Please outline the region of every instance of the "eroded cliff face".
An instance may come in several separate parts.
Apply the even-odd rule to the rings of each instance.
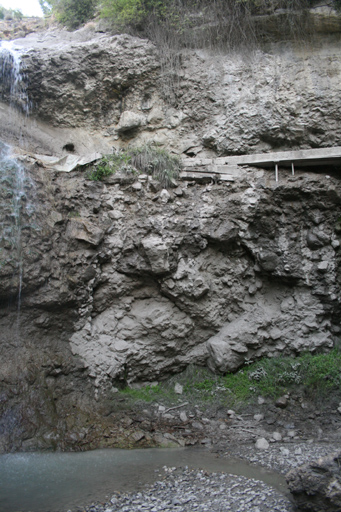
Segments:
[[[27,173],[23,194],[26,207],[21,208],[20,253],[14,250],[13,217],[8,206],[12,197],[7,184],[0,197],[3,209],[0,276],[1,368],[1,449],[78,445],[90,423],[101,432],[105,399],[116,386],[157,381],[192,364],[207,365],[215,372],[234,371],[246,362],[265,356],[327,350],[340,342],[340,213],[341,191],[338,170],[331,174],[296,171],[295,177],[283,170],[277,183],[271,171],[247,168],[228,183],[180,181],[168,191],[146,176],[135,178],[115,174],[104,182],[89,181],[83,168],[63,174],[42,168],[31,155],[20,157]],[[337,117],[340,110],[340,66],[333,43],[308,53],[294,48],[251,56],[211,56],[198,52],[185,55],[176,90],[177,104],[170,105],[162,95],[155,49],[149,42],[125,36],[90,36],[84,31],[53,44],[53,32],[24,55],[33,116],[40,122],[26,121],[23,129],[31,133],[25,144],[34,153],[38,148],[66,156],[65,144],[74,144],[75,153],[87,151],[84,134],[106,147],[152,140],[191,154],[236,153],[262,149],[340,145]],[[17,140],[14,125],[4,132],[5,138]]]
[[[73,143],[78,154],[85,151],[82,135],[69,129],[82,128],[101,136],[104,147],[123,147],[129,144],[137,145],[147,141],[158,143],[179,153],[186,152],[190,155],[239,154],[282,149],[325,147],[341,144],[341,135],[339,126],[341,69],[339,54],[339,31],[304,43],[279,43],[256,50],[217,55],[206,51],[189,51],[182,54],[181,65],[176,67],[161,65],[157,49],[148,41],[124,35],[114,36],[103,35],[90,26],[74,33],[51,30],[42,35],[33,34],[15,42],[23,51],[22,60],[27,76],[28,91],[32,107],[31,116],[47,123],[46,127],[31,125],[25,129],[28,147],[35,152],[61,153],[65,144]],[[41,145],[45,130],[51,130],[51,125],[66,130],[55,135],[56,141]],[[3,100],[7,98],[9,90],[3,83],[1,92]],[[13,133],[8,133],[8,139],[13,139]]]
[[[23,233],[23,279],[20,311],[8,305],[8,297],[17,295],[17,285],[10,262],[1,268],[1,295],[3,299],[1,314],[1,374],[4,404],[18,422],[27,420],[28,408],[32,417],[31,430],[45,422],[50,430],[56,417],[65,430],[65,411],[86,410],[94,398],[101,402],[113,387],[128,383],[154,382],[183,369],[189,364],[208,365],[213,371],[224,372],[237,369],[246,361],[266,356],[330,349],[339,340],[340,320],[339,287],[340,186],[337,178],[307,173],[292,177],[284,176],[278,184],[268,171],[248,170],[243,178],[227,184],[197,184],[182,182],[173,190],[155,192],[155,185],[142,177],[136,183],[117,176],[105,183],[89,182],[81,170],[70,174],[54,174],[35,167],[30,172],[35,184],[36,209]],[[18,369],[26,403],[13,393],[17,385]],[[36,418],[39,407],[44,411],[45,418]]]

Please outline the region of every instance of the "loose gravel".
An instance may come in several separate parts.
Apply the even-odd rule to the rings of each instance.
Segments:
[[[142,492],[123,494],[115,493],[110,502],[104,505],[93,505],[87,508],[86,512],[139,512],[143,511],[154,512],[166,511],[181,512],[293,512],[294,508],[290,500],[273,488],[260,481],[244,477],[220,473],[208,473],[202,470],[196,470],[169,468],[165,468],[166,478],[157,482]]]

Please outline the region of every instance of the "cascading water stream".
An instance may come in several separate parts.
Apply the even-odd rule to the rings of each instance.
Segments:
[[[12,108],[19,110],[27,115],[29,114],[30,108],[30,104],[27,93],[24,73],[22,72],[21,57],[21,52],[12,42],[2,41],[0,44],[0,73],[1,95],[2,101],[7,101]]]
[[[32,215],[32,205],[27,199],[26,188],[32,185],[23,165],[12,154],[12,147],[0,140],[0,207],[1,211],[0,222],[0,267],[9,263],[13,270],[13,281],[17,291],[17,299],[18,309],[20,313],[23,277],[23,251],[22,240],[23,218]],[[0,42],[0,70],[1,100],[9,104],[14,115],[17,110],[28,116],[30,108],[24,76],[21,69],[21,54],[11,42]]]

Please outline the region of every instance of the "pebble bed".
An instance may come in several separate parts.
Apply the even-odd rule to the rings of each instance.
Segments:
[[[123,494],[115,493],[110,501],[104,505],[92,505],[85,510],[89,512],[138,512],[142,511],[157,512],[163,511],[186,512],[293,512],[294,508],[292,503],[284,496],[275,489],[260,481],[241,476],[237,476],[221,473],[208,473],[202,470],[196,470],[169,468],[164,468],[166,475],[163,480],[159,480],[142,492]]]
[[[341,449],[341,443],[310,443],[305,442],[301,443],[275,443],[269,446],[268,450],[260,450],[250,449],[250,446],[245,445],[236,447],[228,452],[225,456],[234,456],[246,460],[254,465],[261,466],[281,473],[285,475],[289,470],[300,466],[306,463],[328,455]]]

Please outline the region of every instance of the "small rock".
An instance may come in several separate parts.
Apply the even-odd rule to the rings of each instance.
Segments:
[[[256,449],[265,450],[267,450],[269,448],[269,444],[267,440],[264,438],[258,438],[255,445]]]
[[[206,438],[202,440],[201,439],[201,444],[203,444],[208,445],[212,443],[211,439],[210,438]]]
[[[259,405],[263,405],[265,403],[265,399],[263,397],[259,396],[257,400],[257,401]]]
[[[278,408],[285,409],[288,405],[288,400],[286,396],[282,396],[276,400],[275,405]]]
[[[183,394],[183,386],[181,384],[177,383],[176,383],[174,387],[174,390],[176,394],[181,394],[179,395]]]
[[[122,218],[123,217],[123,213],[121,211],[117,210],[111,210],[113,211],[109,211],[108,214],[109,217],[114,220],[118,220]]]
[[[168,203],[171,198],[171,197],[169,193],[166,189],[164,189],[160,192],[160,196],[159,196],[162,203],[164,204]]]
[[[197,421],[193,421],[192,423],[192,427],[196,429],[202,430],[203,428],[203,427],[202,423],[201,423]]]
[[[182,411],[181,413],[180,411],[180,420],[184,423],[188,421],[188,418],[186,412]]]
[[[278,432],[273,432],[272,436],[275,441],[281,441],[282,439],[282,435]]]
[[[319,263],[318,262],[317,269],[318,267],[318,271],[323,272],[323,273],[328,271],[329,265],[327,261],[323,261]]]
[[[232,410],[228,410],[227,413],[227,415],[231,417],[232,418],[234,417],[236,413],[234,413],[236,412]]]
[[[288,457],[290,454],[289,449],[282,447],[280,447],[280,451],[281,453],[284,457]]]
[[[254,420],[258,422],[264,419],[264,414],[255,414],[253,418],[254,418]]]
[[[140,191],[142,188],[142,184],[139,182],[137,182],[132,185],[132,189],[135,191]]]
[[[133,433],[131,437],[132,437],[134,441],[138,442],[139,441],[145,437],[145,434],[141,431],[137,431]]]
[[[299,448],[296,448],[294,453],[296,454],[294,455],[301,455],[302,453],[302,449],[298,447]]]

